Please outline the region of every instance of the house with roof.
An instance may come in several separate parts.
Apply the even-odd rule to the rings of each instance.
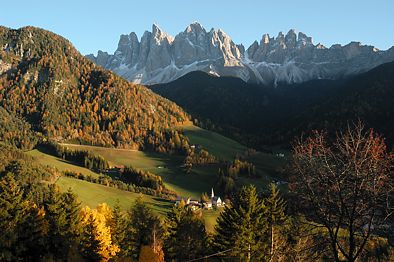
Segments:
[[[177,198],[175,202],[176,207],[177,206],[183,201],[185,205],[188,205],[190,202],[190,197],[180,197],[182,196],[178,197]]]
[[[189,208],[194,211],[197,210],[202,207],[201,203],[197,200],[192,199],[189,197],[178,197],[175,202],[176,207],[177,206],[182,202],[186,205],[185,206]]]
[[[203,205],[204,209],[212,209],[212,201],[207,201],[209,202],[203,202]]]
[[[178,206],[183,201],[184,205],[194,211],[199,209],[202,208],[207,209],[211,209],[214,207],[216,208],[225,206],[224,205],[224,203],[219,196],[215,196],[213,188],[211,190],[211,196],[209,200],[207,201],[201,201],[192,199],[189,197],[183,197],[179,196],[175,201],[175,206]]]
[[[216,207],[215,208],[224,206],[224,203],[219,196],[215,196],[213,188],[211,190],[211,195],[210,199],[206,202],[203,203],[203,207],[206,209],[210,209],[214,207]]]

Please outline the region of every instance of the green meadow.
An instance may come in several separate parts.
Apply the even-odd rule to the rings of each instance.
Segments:
[[[191,174],[186,174],[181,167],[184,157],[177,155],[171,155],[127,149],[108,148],[95,146],[71,144],[61,144],[71,149],[86,150],[103,157],[113,166],[132,166],[161,176],[166,187],[183,196],[199,199],[203,192],[209,192],[216,182],[219,165],[215,164],[197,167],[193,167]],[[123,210],[127,210],[136,198],[141,197],[157,214],[164,215],[173,204],[166,200],[152,196],[125,191],[68,177],[60,177],[57,183],[62,190],[72,189],[78,196],[83,205],[94,207],[101,203],[105,202],[112,206],[118,201]],[[189,125],[181,127],[184,133],[192,144],[199,145],[220,159],[226,161],[232,161],[237,154],[242,154],[248,149],[235,141],[213,132]],[[261,178],[251,178],[241,177],[237,180],[239,184],[254,184],[261,190],[265,190],[269,182],[277,176],[286,163],[286,158],[279,158],[272,154],[257,152],[246,159],[255,165]],[[88,169],[35,149],[27,153],[36,158],[39,163],[57,168],[60,171],[68,171],[79,172],[85,175],[98,176],[98,174]],[[212,232],[220,212],[216,210],[203,210],[203,217],[208,231]]]

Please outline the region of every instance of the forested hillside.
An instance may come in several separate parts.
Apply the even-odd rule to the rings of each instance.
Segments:
[[[187,120],[187,115],[175,104],[159,96],[142,86],[133,85],[112,73],[97,66],[84,57],[73,47],[69,41],[53,33],[33,27],[26,27],[16,30],[0,27],[0,105],[7,111],[2,113],[2,118],[10,114],[22,120],[24,126],[31,125],[33,131],[40,133],[49,138],[59,141],[69,141],[106,146],[129,147],[142,149],[147,148],[163,151],[170,151],[181,148],[181,139],[176,132],[166,130]],[[17,138],[9,138],[16,141],[21,134],[16,134]]]
[[[286,133],[290,130],[281,130],[282,125],[286,125],[289,120],[312,106],[321,102],[338,88],[338,82],[327,80],[314,81],[290,86],[279,86],[275,88],[268,86],[260,86],[246,83],[239,78],[211,76],[203,72],[193,72],[170,83],[151,86],[153,91],[177,103],[195,118],[200,121],[196,123],[205,128],[214,130],[255,148],[261,148],[265,145],[283,143],[288,145],[289,137]]]
[[[300,113],[293,119],[286,124],[293,127],[298,133],[304,130],[318,129],[322,130],[325,129],[332,132],[340,128],[344,128],[349,120],[360,120],[365,121],[366,125],[378,131],[386,137],[388,143],[392,145],[394,141],[394,133],[393,129],[394,123],[394,105],[393,101],[394,93],[394,61],[380,66],[366,73],[359,75],[347,80],[344,85],[321,102],[316,104],[305,111]]]
[[[275,88],[248,84],[237,78],[225,77],[214,77],[202,72],[193,72],[171,83],[152,86],[152,90],[176,102],[201,122],[197,123],[204,127],[218,131],[253,147],[261,148],[268,144],[281,144],[288,147],[295,137],[315,129],[327,129],[331,131],[346,125],[348,121],[356,121],[360,119],[386,136],[389,141],[393,142],[394,134],[391,128],[393,124],[394,104],[392,103],[394,79],[394,61],[380,66],[363,74],[340,80],[316,80],[300,84],[279,86]]]

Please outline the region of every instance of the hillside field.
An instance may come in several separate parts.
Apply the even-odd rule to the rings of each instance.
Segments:
[[[160,154],[152,152],[144,152],[136,150],[109,148],[85,145],[69,144],[62,145],[73,149],[86,150],[103,157],[112,165],[117,165],[132,166],[139,169],[149,171],[162,177],[166,187],[177,192],[178,194],[195,198],[199,198],[202,192],[209,192],[214,185],[217,179],[218,165],[211,165],[199,167],[194,167],[190,174],[186,174],[180,167],[183,162],[183,156]],[[192,144],[198,144],[220,159],[227,161],[232,161],[237,154],[242,154],[248,149],[235,141],[214,132],[190,125],[180,127]],[[248,161],[252,162],[261,176],[260,179],[240,177],[238,181],[242,184],[255,184],[259,189],[264,190],[269,182],[276,178],[281,169],[286,165],[286,158],[279,158],[272,154],[257,152],[253,155],[248,157]]]
[[[220,159],[228,161],[232,161],[237,154],[242,154],[248,148],[231,139],[214,132],[207,130],[201,128],[193,125],[187,125],[180,128],[188,138],[191,143],[197,145],[201,145],[206,149],[212,154]]]
[[[157,214],[164,215],[169,209],[172,205],[171,202],[160,198],[148,195],[120,190],[118,189],[73,178],[69,177],[60,177],[58,181],[57,180],[57,184],[64,192],[70,188],[76,193],[83,206],[86,205],[90,207],[95,207],[99,204],[104,202],[113,207],[118,200],[120,207],[124,210],[128,210],[133,203],[137,198],[141,197],[146,204]]]
[[[153,196],[142,194],[129,192],[113,188],[98,184],[91,183],[89,182],[68,177],[60,177],[57,182],[62,191],[66,191],[70,189],[77,194],[82,206],[88,206],[92,208],[104,202],[113,207],[118,202],[122,210],[128,210],[137,198],[141,197],[146,204],[160,217],[164,217],[171,208],[173,204],[173,202]],[[213,232],[217,217],[219,216],[220,212],[219,210],[203,210],[202,216],[204,220],[206,228],[208,232]]]
[[[209,192],[215,184],[219,165],[215,164],[193,168],[191,174],[186,174],[180,166],[183,162],[183,156],[163,154],[127,149],[119,149],[85,145],[69,144],[61,144],[71,149],[86,150],[103,157],[113,166],[129,166],[148,171],[161,176],[166,187],[175,191],[180,195],[199,199],[203,192]],[[83,205],[94,207],[101,203],[105,202],[112,206],[118,201],[122,209],[126,210],[130,207],[134,200],[140,197],[159,215],[164,215],[171,207],[172,203],[163,199],[147,195],[125,191],[68,177],[60,177],[57,183],[62,190],[72,189],[78,196]],[[236,142],[219,134],[190,125],[181,127],[192,144],[201,146],[220,159],[231,162],[237,154],[242,154],[248,149]],[[254,163],[261,177],[260,179],[240,177],[238,183],[243,184],[254,184],[261,190],[266,189],[269,182],[278,175],[278,170],[284,166],[287,158],[279,158],[272,154],[257,152],[247,159]],[[86,168],[74,164],[57,157],[50,155],[45,152],[35,149],[27,153],[36,158],[39,163],[54,167],[61,171],[70,171],[79,172],[85,175],[97,176],[100,175]],[[220,212],[216,210],[203,210],[203,217],[207,230],[212,232]]]
[[[84,167],[79,166],[55,156],[50,155],[37,149],[33,149],[35,150],[28,151],[27,154],[34,157],[41,165],[54,167],[58,169],[60,171],[70,171],[84,174],[86,176],[98,177],[98,174]]]

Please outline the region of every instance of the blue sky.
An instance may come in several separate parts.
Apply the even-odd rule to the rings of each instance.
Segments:
[[[242,43],[247,47],[255,40],[260,40],[263,33],[268,33],[272,36],[276,36],[279,31],[287,32],[291,27],[313,37],[315,43],[321,42],[328,47],[335,43],[345,44],[353,40],[372,45],[384,50],[394,45],[394,0],[331,0],[327,1],[311,0],[276,0],[272,1],[262,0],[226,0],[141,0],[137,1],[129,0],[94,1],[74,0],[63,1],[47,0],[36,1],[20,0],[12,4],[2,4],[0,19],[0,25],[15,28],[31,25],[47,29],[68,38],[83,54],[96,53],[99,49],[113,53],[117,46],[120,34],[127,34],[133,31],[140,37],[145,30],[150,30],[153,23],[158,24],[163,30],[172,35],[184,30],[190,22],[198,21],[208,30],[213,27],[223,29],[237,43]]]

